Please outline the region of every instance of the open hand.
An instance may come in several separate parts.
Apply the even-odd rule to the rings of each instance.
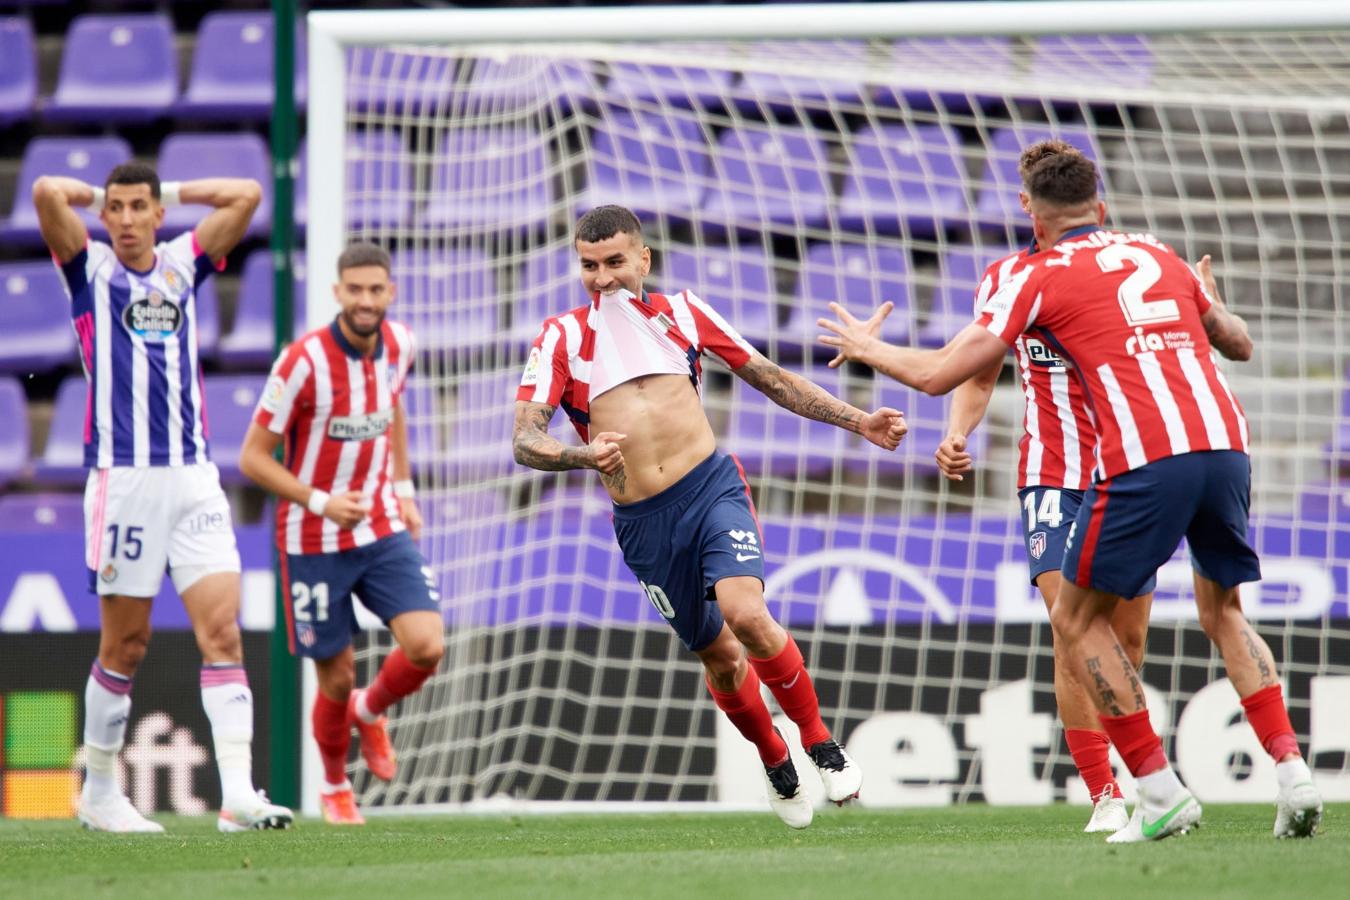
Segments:
[[[605,475],[613,475],[624,467],[624,462],[619,443],[626,439],[626,434],[611,432],[601,432],[593,437],[588,446],[593,460],[593,467]]]
[[[894,451],[908,430],[902,413],[891,408],[883,407],[863,418],[861,425],[860,432],[868,441],[887,450]]]
[[[1213,301],[1221,305],[1224,304],[1220,296],[1216,280],[1213,274],[1211,256],[1206,253],[1196,264],[1196,270],[1204,286],[1206,292]]]
[[[940,444],[935,454],[936,461],[943,476],[952,481],[964,481],[964,474],[973,471],[972,457],[966,451],[967,439],[964,435],[954,434],[949,434]]]
[[[343,529],[350,529],[355,527],[366,518],[369,506],[360,491],[349,491],[342,494],[334,494],[327,502],[324,508],[324,516],[333,521]]]
[[[819,336],[819,342],[837,348],[838,354],[827,364],[832,368],[836,368],[846,361],[860,361],[868,346],[876,341],[882,323],[894,308],[894,304],[888,301],[880,305],[867,320],[857,320],[840,303],[832,302],[828,305],[838,321],[822,318],[818,319],[817,325],[832,333]]]

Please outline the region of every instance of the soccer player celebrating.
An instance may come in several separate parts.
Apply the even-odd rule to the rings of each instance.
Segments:
[[[588,304],[546,320],[531,350],[517,396],[514,435],[515,461],[540,470],[596,469],[613,500],[616,535],[626,561],[651,602],[705,666],[707,686],[717,705],[758,751],[765,770],[771,807],[789,827],[805,828],[814,810],[759,690],[763,681],[800,731],[801,744],[819,772],[829,798],[840,804],[858,794],[862,773],[823,725],[813,684],[795,641],[768,613],[763,594],[762,535],[739,461],[719,451],[700,401],[701,353],[716,354],[741,378],[788,410],[859,434],[891,451],[907,431],[900,413],[886,408],[867,414],[839,400],[800,376],[784,371],[753,349],[719,314],[689,291],[663,296],[643,289],[651,258],[635,214],[619,206],[601,206],[582,216],[574,234]],[[587,446],[569,448],[547,434],[548,422],[561,404]]]
[[[242,447],[240,465],[245,474],[278,498],[277,527],[284,585],[293,602],[287,607],[290,651],[314,659],[319,683],[311,718],[325,773],[320,799],[325,819],[332,824],[363,825],[345,769],[353,724],[361,737],[361,752],[371,772],[382,780],[392,780],[397,768],[384,713],[396,701],[415,692],[435,671],[443,653],[443,626],[437,594],[425,562],[415,545],[422,523],[415,499],[408,454],[407,425],[400,399],[413,362],[413,339],[409,329],[384,317],[395,296],[388,252],[375,244],[350,245],[338,258],[335,294],[341,311],[334,321],[299,338],[277,360]],[[352,593],[389,626],[397,643],[370,688],[356,691],[352,635],[357,628]],[[285,439],[285,464],[272,455]]]
[[[1252,346],[1246,327],[1173,252],[1150,234],[1104,231],[1105,205],[1098,198],[1096,165],[1080,155],[1059,154],[1037,162],[1026,178],[1038,252],[988,299],[979,318],[939,351],[923,352],[886,346],[836,304],[839,321],[820,320],[831,333],[821,338],[846,358],[861,361],[928,393],[943,393],[992,365],[1021,334],[1037,334],[1072,366],[1091,404],[1098,440],[1094,478],[1068,537],[1060,592],[1051,612],[1055,642],[1093,698],[1106,732],[1137,780],[1140,800],[1127,826],[1107,838],[1114,843],[1156,840],[1185,830],[1200,820],[1202,808],[1173,772],[1149,720],[1143,688],[1110,623],[1120,599],[1132,597],[1186,536],[1192,554],[1199,622],[1219,650],[1255,734],[1275,762],[1279,787],[1274,834],[1278,837],[1311,837],[1321,820],[1322,804],[1292,730],[1271,651],[1242,615],[1238,584],[1260,579],[1259,562],[1247,539],[1250,474],[1246,417],[1211,355],[1212,348],[1233,359],[1249,359]]]
[[[1058,593],[1067,536],[1089,486],[1096,438],[1083,389],[1062,358],[1034,334],[1021,334],[1013,345],[1026,401],[1023,435],[1019,443],[1018,488],[1031,581],[1050,610]],[[1109,761],[1110,742],[1100,725],[1089,692],[1076,680],[1057,643],[1054,671],[1056,701],[1070,753],[1095,805],[1085,832],[1116,832],[1128,823],[1128,813]],[[943,476],[958,482],[974,467],[966,441],[984,415],[1003,364],[1001,359],[954,390],[947,435],[935,454]],[[1155,578],[1150,577],[1132,602],[1116,605],[1111,623],[1132,665],[1138,670],[1142,660]],[[992,262],[984,272],[976,294],[976,314],[1016,268],[1038,251],[1035,244]],[[1061,140],[1045,140],[1023,149],[1018,169],[1024,181],[1032,167],[1042,159],[1059,154],[1079,154],[1080,150]],[[1030,198],[1024,189],[1019,195],[1025,211]]]
[[[152,166],[128,162],[113,169],[102,189],[67,177],[44,176],[35,181],[33,195],[42,234],[63,277],[89,389],[85,434],[85,465],[90,469],[85,494],[86,556],[91,588],[100,598],[101,639],[85,693],[86,776],[76,814],[88,829],[118,832],[162,832],[163,827],[141,816],[118,787],[114,770],[129,718],[131,683],[149,642],[151,605],[167,570],[190,618],[203,661],[200,677],[202,702],[210,722],[222,789],[221,832],[288,827],[292,812],[272,804],[252,784],[253,703],[244,668],[237,618],[240,602],[240,565],[228,504],[208,452],[197,341],[196,292],[241,239],[261,197],[260,185],[246,179],[210,179],[161,184]],[[193,230],[167,242],[155,243],[166,203],[196,203],[215,207]],[[75,207],[98,206],[111,243],[91,240]]]

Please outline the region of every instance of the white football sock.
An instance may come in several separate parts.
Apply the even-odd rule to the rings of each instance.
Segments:
[[[1305,760],[1300,757],[1276,764],[1277,782],[1282,790],[1298,784],[1312,782],[1311,772]]]
[[[1171,766],[1168,765],[1157,771],[1137,777],[1137,784],[1141,797],[1155,803],[1162,803],[1168,801],[1184,789]]]
[[[84,741],[86,750],[86,777],[82,793],[91,800],[120,794],[116,770],[117,757],[123,746],[131,705],[130,695],[131,681],[129,677],[105,670],[95,661],[86,685]]]
[[[201,672],[201,690],[202,704],[211,725],[215,756],[221,780],[222,807],[230,810],[254,803],[257,795],[252,782],[251,744],[253,733],[253,698],[241,664],[227,665],[204,665]]]
[[[366,703],[368,692],[365,688],[356,692],[356,700],[354,704],[355,713],[360,720],[366,724],[373,724],[379,720],[380,715],[370,711]]]
[[[349,780],[345,778],[340,784],[333,784],[329,783],[325,780],[320,787],[320,793],[323,795],[331,795],[339,792],[352,790],[352,786]]]

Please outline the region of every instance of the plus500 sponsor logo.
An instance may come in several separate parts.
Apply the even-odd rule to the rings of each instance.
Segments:
[[[375,438],[385,433],[392,422],[393,414],[392,409],[361,415],[334,417],[328,421],[328,435],[331,439],[343,441],[363,441]]]

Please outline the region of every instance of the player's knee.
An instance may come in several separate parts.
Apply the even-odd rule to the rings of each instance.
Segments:
[[[319,690],[328,698],[340,703],[345,702],[355,687],[355,666],[349,659],[346,664],[338,664],[327,666],[317,667]]]
[[[403,647],[405,655],[413,666],[422,669],[434,668],[438,666],[442,658],[444,650],[444,643],[440,634],[431,634],[429,635],[417,635]]]
[[[1050,608],[1049,615],[1055,641],[1066,646],[1077,642],[1082,636],[1084,629],[1084,624],[1070,604],[1056,603]]]
[[[105,650],[102,655],[112,664],[112,670],[129,677],[135,673],[147,653],[151,630],[146,629],[118,636],[109,641],[104,642]]]
[[[231,618],[216,622],[206,623],[198,629],[197,637],[200,649],[205,659],[212,662],[227,661],[234,661],[242,658],[242,640],[237,622]]]
[[[779,643],[776,639],[782,629],[774,620],[765,606],[745,607],[723,612],[727,624],[740,643],[750,648]]]
[[[1138,670],[1142,667],[1145,649],[1145,634],[1117,631],[1117,638],[1128,659],[1133,667]]]

